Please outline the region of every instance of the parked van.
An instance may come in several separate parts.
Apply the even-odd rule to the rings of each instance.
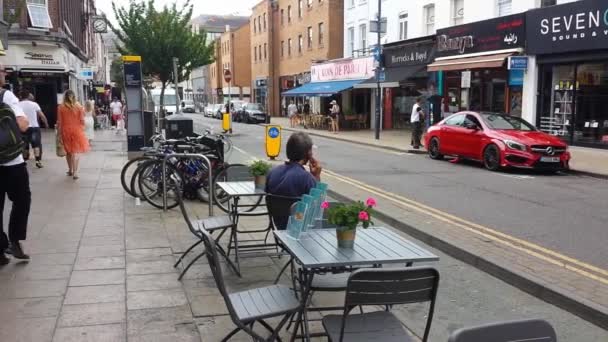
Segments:
[[[173,115],[176,111],[177,97],[176,90],[172,88],[166,88],[164,95],[164,101],[163,108],[167,115]],[[151,90],[152,98],[154,102],[154,110],[156,114],[160,114],[160,103],[161,89],[156,88]]]

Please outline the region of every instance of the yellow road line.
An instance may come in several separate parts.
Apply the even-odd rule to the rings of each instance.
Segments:
[[[560,266],[584,276],[608,285],[608,279],[594,275],[592,272],[603,275],[608,276],[608,271],[532,243],[500,232],[463,219],[396,194],[388,192],[378,188],[328,170],[324,169],[324,175],[334,178],[340,181],[370,192],[415,211],[425,214],[468,231],[523,252],[555,265]]]

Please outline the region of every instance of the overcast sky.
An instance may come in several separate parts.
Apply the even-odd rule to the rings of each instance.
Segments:
[[[251,12],[251,8],[261,0],[221,0],[217,1],[211,0],[194,0],[190,2],[194,5],[194,9],[193,18],[201,14],[231,14],[244,15],[248,16]],[[97,7],[100,12],[104,12],[111,21],[114,21],[111,0],[96,0]],[[183,0],[155,0],[156,4],[160,7],[166,4],[171,4],[175,2],[181,4],[186,2]],[[125,6],[129,4],[129,0],[114,0],[115,3],[120,6]]]

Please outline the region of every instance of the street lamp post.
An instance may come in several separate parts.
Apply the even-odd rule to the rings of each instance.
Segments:
[[[380,60],[382,55],[381,40],[382,23],[381,18],[382,0],[378,0],[377,28],[377,63],[376,74],[375,72],[377,86],[376,89],[375,131],[375,139],[379,141],[380,137],[381,113],[381,102],[382,98],[380,82],[381,64]]]
[[[178,66],[179,61],[180,60],[176,57],[173,58],[174,79],[175,84],[176,104],[176,114],[180,114],[180,109],[179,88]]]

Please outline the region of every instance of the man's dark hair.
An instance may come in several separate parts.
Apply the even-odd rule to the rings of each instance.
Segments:
[[[302,132],[298,132],[291,135],[287,142],[286,149],[287,158],[292,162],[298,162],[306,159],[313,146],[312,140],[308,134]]]
[[[22,89],[19,94],[20,99],[23,100],[28,100],[30,93],[30,91],[26,89]]]
[[[417,97],[416,101],[419,103],[423,102],[424,101],[424,97],[422,96],[418,96],[420,97]]]

